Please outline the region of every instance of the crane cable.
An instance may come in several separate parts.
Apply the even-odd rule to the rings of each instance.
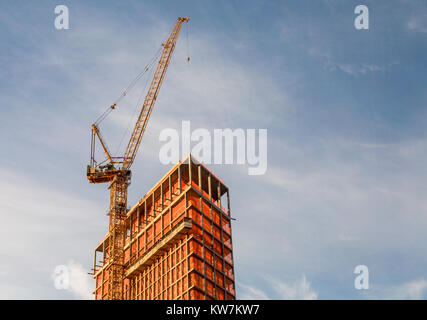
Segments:
[[[132,115],[126,127],[126,129],[123,134],[120,141],[115,154],[119,154],[118,153],[121,147],[125,137],[130,130],[131,124],[133,121],[135,117],[138,107],[140,104],[147,87],[149,81],[151,77],[147,77],[145,84],[141,92],[136,104]]]
[[[189,46],[189,27],[187,22],[186,27],[186,37],[187,53],[187,59],[186,59],[188,63],[190,61]]]
[[[94,124],[97,126],[110,114],[112,110],[114,110],[117,105],[127,94],[136,84],[142,77],[152,66],[160,55],[162,50],[162,45],[150,61],[145,67],[130,83],[125,89],[120,96],[116,99],[112,105],[107,108],[95,122]]]
[[[142,99],[144,93],[148,84],[150,77],[147,77],[147,79],[144,87],[142,91],[135,106],[135,108],[127,126],[126,130],[123,134],[120,141],[115,154],[117,154],[121,147],[123,142],[126,135],[129,131],[130,130],[130,126],[135,116],[138,106],[139,106]],[[186,26],[186,40],[187,56],[186,61],[188,62],[190,61],[189,46],[189,28],[187,23]],[[162,49],[163,45],[162,46],[151,61],[151,63],[153,63],[159,55],[160,50]],[[123,94],[119,99],[123,98],[124,96]],[[147,71],[149,70],[144,70]],[[134,81],[135,82],[138,80]]]

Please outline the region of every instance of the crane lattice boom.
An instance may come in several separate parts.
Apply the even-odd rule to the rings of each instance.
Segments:
[[[182,18],[180,17],[174,27],[167,41],[164,45],[163,51],[153,78],[137,121],[124,156],[123,168],[125,169],[130,168],[134,160],[139,147],[150,116],[162,84],[177,41],[180,30],[183,22],[188,22],[189,18],[188,17]]]

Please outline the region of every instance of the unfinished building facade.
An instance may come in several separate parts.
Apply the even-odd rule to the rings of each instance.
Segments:
[[[204,165],[189,154],[185,159],[176,164],[127,214],[125,222],[126,230],[123,264],[124,280],[122,284],[123,300],[171,300],[175,299],[192,300],[235,300],[235,286],[233,258],[229,191],[223,182]],[[94,267],[94,275],[96,286],[94,293],[97,300],[107,299],[108,285],[112,285],[108,278],[109,240],[107,235],[95,248]]]

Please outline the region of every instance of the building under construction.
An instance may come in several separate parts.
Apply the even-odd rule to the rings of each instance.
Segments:
[[[170,170],[126,215],[125,224],[126,233],[124,249],[124,262],[123,299],[130,300],[184,299],[211,300],[235,299],[235,295],[229,191],[223,182],[204,165],[190,155]],[[94,274],[96,280],[95,299],[108,299],[109,271],[109,233],[95,249]]]

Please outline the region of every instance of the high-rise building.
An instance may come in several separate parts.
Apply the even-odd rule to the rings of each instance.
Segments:
[[[166,299],[202,300],[206,299],[227,300],[235,299],[235,285],[233,259],[229,190],[222,181],[204,165],[189,154],[185,159],[176,164],[133,208],[128,211],[125,222],[126,230],[123,265],[124,279],[123,283],[112,284],[108,279],[109,240],[107,235],[95,249],[94,276],[96,284],[95,299],[107,299],[108,285],[123,285],[123,299],[149,300]]]

